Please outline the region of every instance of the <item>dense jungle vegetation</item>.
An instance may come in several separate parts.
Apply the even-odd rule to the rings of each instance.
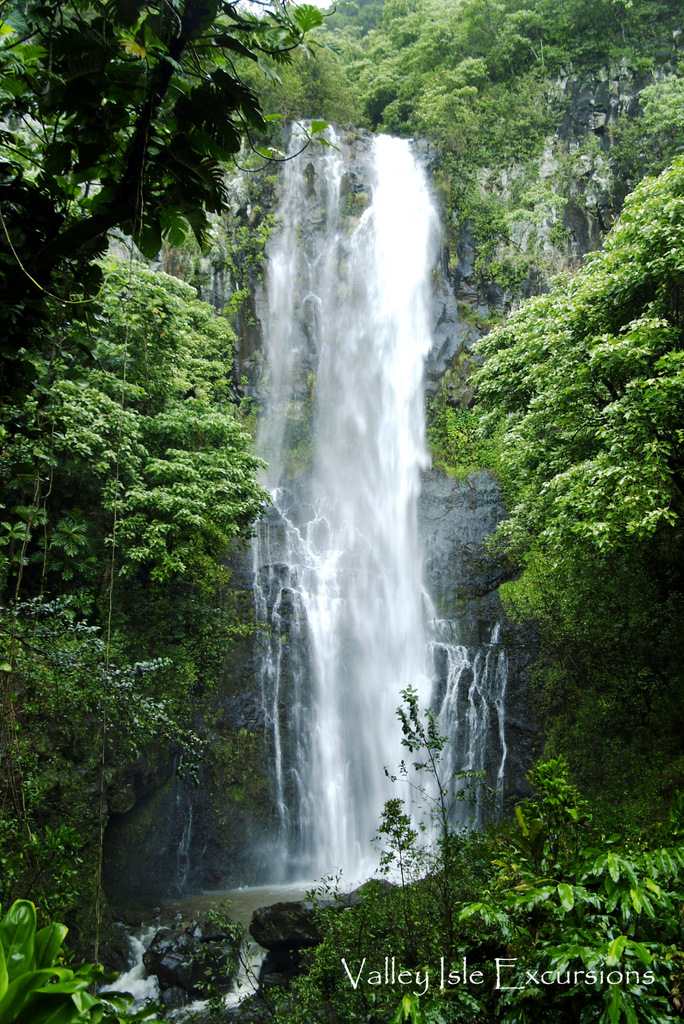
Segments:
[[[31,2],[0,5],[0,1010],[8,1021],[97,1020],[126,1014],[125,1004],[87,995],[94,975],[76,975],[58,959],[65,931],[68,944],[96,960],[107,911],[101,889],[102,834],[131,764],[169,750],[192,772],[204,753],[198,705],[218,684],[231,642],[251,627],[235,605],[223,556],[231,544],[247,538],[265,497],[236,370],[237,305],[218,317],[193,286],[152,271],[140,256],[154,259],[163,245],[194,254],[212,245],[212,216],[244,243],[245,225],[231,224],[224,175],[247,138],[240,160],[264,166],[280,145],[279,118],[325,119],[429,140],[444,224],[444,273],[452,281],[460,235],[474,238],[480,305],[466,312],[483,335],[476,401],[466,409],[445,385],[429,411],[434,460],[455,473],[486,467],[500,478],[510,513],[493,542],[510,562],[507,610],[533,633],[539,648],[534,685],[545,758],[530,772],[534,795],[491,834],[465,836],[434,806],[440,839],[431,855],[397,801],[388,804],[378,831],[383,863],[400,869],[405,884],[393,891],[372,886],[361,902],[320,910],[325,941],[310,955],[310,970],[276,1008],[281,1020],[381,1021],[395,1015],[397,990],[353,987],[339,968],[344,956],[357,975],[364,947],[417,973],[464,958],[488,980],[406,995],[396,1020],[513,1022],[666,1022],[682,1012],[684,86],[681,83],[682,6],[674,0],[361,0],[326,17],[309,5],[243,9],[232,2]],[[636,115],[559,145],[551,173],[541,174],[545,142],[561,121],[569,99],[559,83],[605,74],[609,66],[644,85]],[[592,209],[592,181],[600,177],[614,209],[625,208],[604,247],[581,268],[566,258],[568,205]],[[439,791],[441,738],[405,694],[405,748],[425,766],[425,805]],[[510,990],[492,982],[496,958],[511,959]],[[617,970],[621,980],[587,985],[586,973]],[[551,971],[557,980],[546,985],[523,974]],[[557,977],[580,970],[586,977],[564,985]]]

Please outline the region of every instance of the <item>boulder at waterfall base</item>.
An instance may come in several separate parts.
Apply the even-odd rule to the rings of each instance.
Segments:
[[[228,988],[236,976],[241,939],[235,932],[221,928],[205,919],[163,928],[157,932],[143,957],[143,962],[148,973],[156,975],[164,1002],[164,994],[172,989],[175,1001],[178,997],[178,989],[185,997],[185,1003],[191,998],[206,995],[208,988],[223,990]]]
[[[316,905],[310,901],[294,901],[292,902],[280,902],[269,906],[258,908],[254,913],[249,928],[250,934],[261,946],[270,951],[301,949],[318,945],[323,940],[316,917]]]

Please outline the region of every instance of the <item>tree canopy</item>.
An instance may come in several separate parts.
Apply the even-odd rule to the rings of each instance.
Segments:
[[[267,120],[256,92],[243,80],[237,64],[287,64],[323,20],[318,7],[277,2],[246,4],[233,0],[29,0],[0,3],[0,316],[2,320],[0,398],[2,512],[0,528],[0,658],[1,886],[1,901],[34,892],[46,914],[72,911],[89,934],[97,934],[102,910],[100,864],[110,771],[156,749],[193,751],[185,762],[196,767],[195,709],[221,675],[228,646],[250,627],[228,587],[227,548],[248,536],[267,496],[255,479],[259,465],[243,422],[230,322],[197,298],[197,289],[140,264],[140,253],[152,259],[164,244],[204,243],[209,226],[227,203],[227,171],[243,144],[262,151]],[[105,257],[114,228],[129,258]],[[49,798],[58,777],[62,797]]]
[[[618,125],[630,182],[679,150],[682,80],[676,77],[681,15],[679,0],[366,0],[357,16],[340,10],[335,33],[321,32],[322,60],[309,61],[324,15],[313,5],[238,0],[5,0],[0,2],[0,586],[8,608],[0,612],[1,897],[36,896],[46,915],[100,904],[98,851],[110,781],[158,743],[195,752],[231,639],[249,631],[224,553],[244,537],[265,501],[235,372],[235,337],[227,318],[201,302],[191,286],[106,252],[114,228],[152,259],[166,241],[195,251],[206,241],[214,216],[227,207],[226,172],[245,142],[265,154],[266,110],[428,137],[437,153],[435,183],[446,215],[445,267],[453,272],[453,256],[467,230],[477,252],[473,273],[514,294],[539,253],[541,232],[505,267],[501,247],[518,244],[515,227],[551,219],[562,247],[563,212],[583,159],[609,157],[609,140],[590,134],[553,153],[557,166],[542,179],[541,152],[565,100],[549,80],[628,59],[633,80],[663,64],[673,73],[641,93],[646,114],[639,125]],[[524,306],[482,342],[477,413],[450,405],[443,385],[431,413],[430,440],[452,450],[462,466],[495,465],[505,488],[511,513],[498,538],[521,575],[503,588],[512,614],[532,625],[541,645],[539,700],[548,728],[548,749],[567,753],[575,775],[618,805],[655,792],[671,802],[681,776],[684,681],[684,159],[635,192],[605,250],[552,293]],[[505,952],[513,934],[530,949],[555,943],[559,927],[581,928],[598,909],[592,956],[607,952],[606,920],[611,916],[612,956],[639,956],[631,906],[656,882],[640,851],[636,897],[592,847],[552,878],[543,878],[557,856],[553,813],[548,827],[532,806],[519,817],[510,864],[484,865],[497,853],[497,838],[459,896],[451,882],[424,949],[426,958],[444,950],[436,936],[454,927],[451,901],[473,899],[486,881],[492,893],[458,924],[479,949],[497,927],[496,948]],[[271,220],[251,200],[220,263],[235,288],[256,278]],[[385,838],[402,843],[413,833],[397,802],[380,829]],[[243,800],[255,764],[225,740]],[[444,867],[468,870],[459,837],[444,835]],[[678,939],[668,896],[660,941]],[[529,822],[554,857],[535,858]],[[666,1004],[664,958],[657,1000]],[[326,950],[339,976],[339,948]],[[561,777],[549,781],[574,801]],[[681,862],[659,873],[674,880]]]
[[[505,528],[510,534],[534,532],[539,541],[558,553],[577,540],[603,548],[616,546],[632,537],[642,540],[669,526],[681,531],[684,506],[683,364],[684,324],[681,295],[684,245],[684,161],[680,158],[659,178],[645,180],[627,200],[618,226],[584,270],[550,296],[530,301],[483,341],[481,351],[487,361],[478,379],[481,401],[494,409],[489,421],[504,423],[504,459],[516,462],[515,506]]]
[[[202,241],[211,216],[225,204],[225,166],[239,150],[246,133],[264,131],[265,121],[257,96],[234,69],[236,56],[256,63],[263,54],[282,64],[305,42],[306,33],[322,24],[322,12],[312,5],[244,5],[234,0],[119,0],[113,3],[60,0],[47,4],[33,0],[20,4],[3,4],[0,53],[0,186],[4,195],[1,239],[5,377],[2,393],[33,376],[30,351],[46,343],[49,301],[69,304],[72,316],[82,310],[101,285],[101,273],[95,259],[106,250],[108,232],[117,227],[131,236],[146,255],[155,256],[164,237],[178,243],[189,228]]]

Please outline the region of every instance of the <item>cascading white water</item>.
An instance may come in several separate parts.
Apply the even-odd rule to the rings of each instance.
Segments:
[[[430,647],[435,674],[435,688],[431,698],[440,733],[448,738],[442,753],[442,778],[452,780],[453,820],[466,824],[480,826],[502,811],[504,777],[508,751],[505,731],[505,703],[508,680],[508,665],[506,652],[500,641],[500,623],[494,626],[488,643],[474,647],[463,644],[454,632],[454,624],[435,619],[429,623]],[[488,798],[483,798],[482,782],[490,788]],[[477,773],[479,778],[468,777],[467,773]]]
[[[275,508],[262,525],[255,549],[257,618],[268,625],[262,636],[262,691],[272,742],[277,803],[290,871],[320,873],[340,867],[351,878],[360,873],[385,800],[398,794],[383,772],[401,757],[401,734],[396,714],[402,688],[426,686],[426,652],[416,508],[421,470],[426,464],[422,386],[424,360],[430,348],[429,275],[434,253],[435,219],[426,183],[406,141],[382,137],[369,141],[365,156],[348,169],[344,154],[333,151],[286,165],[278,220],[281,226],[270,250],[265,334],[269,396],[260,434]],[[300,458],[308,402],[311,406],[311,459],[302,476],[290,483],[283,474],[296,442]],[[361,180],[369,185],[370,203],[359,218],[349,216],[365,203]]]

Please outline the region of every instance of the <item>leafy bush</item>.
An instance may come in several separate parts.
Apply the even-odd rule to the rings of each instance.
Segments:
[[[514,1024],[666,1024],[677,1013],[684,974],[684,929],[680,912],[684,891],[681,797],[663,834],[643,832],[631,842],[618,834],[607,834],[593,823],[591,807],[568,780],[568,765],[561,758],[538,763],[529,776],[537,794],[518,806],[514,822],[504,824],[487,834],[460,834],[448,820],[432,853],[423,853],[428,872],[420,879],[403,874],[397,887],[368,882],[351,903],[339,894],[335,905],[319,907],[324,942],[312,953],[308,972],[278,1007],[278,1021],[392,1019],[398,996],[404,993],[395,1019],[399,1022],[455,1024],[493,1020]],[[410,702],[404,712],[417,764],[433,780],[439,776],[440,741],[430,726],[429,712],[425,727],[412,715]],[[388,806],[381,831],[400,866],[416,860],[416,837],[393,806]]]

